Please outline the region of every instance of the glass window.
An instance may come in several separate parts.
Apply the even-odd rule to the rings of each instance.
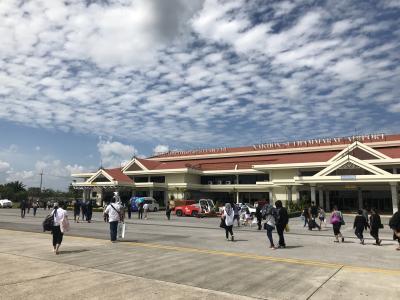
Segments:
[[[148,182],[148,177],[141,177],[135,176],[134,178],[134,182],[142,183],[144,182]]]
[[[165,176],[151,176],[150,179],[151,182],[160,183],[165,183]]]

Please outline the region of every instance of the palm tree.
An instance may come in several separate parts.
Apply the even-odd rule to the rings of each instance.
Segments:
[[[5,187],[10,189],[15,193],[26,191],[25,186],[22,182],[18,181],[12,181],[14,182],[10,182],[6,184],[5,183]]]

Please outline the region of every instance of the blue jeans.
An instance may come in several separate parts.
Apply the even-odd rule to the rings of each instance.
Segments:
[[[109,222],[110,226],[110,231],[111,241],[116,241],[117,239],[117,233],[118,225],[118,221],[111,221],[113,222]]]
[[[274,227],[270,225],[266,224],[266,226],[267,236],[270,243],[270,246],[274,246],[272,234],[272,232],[274,229]]]

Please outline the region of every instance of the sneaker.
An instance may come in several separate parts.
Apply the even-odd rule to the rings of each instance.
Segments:
[[[229,238],[226,238],[226,241],[229,241]]]
[[[377,245],[379,245],[380,247],[382,240],[381,239],[379,240]]]
[[[234,236],[232,236],[231,239],[232,243],[234,240]]]
[[[286,246],[284,245],[279,245],[278,248],[281,249],[286,248]]]
[[[339,243],[339,240],[334,240],[335,243]]]
[[[360,243],[360,244],[365,245],[364,238]]]
[[[344,237],[342,237],[341,240],[342,244],[344,241]]]

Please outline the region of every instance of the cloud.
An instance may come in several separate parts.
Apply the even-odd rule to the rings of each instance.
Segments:
[[[106,167],[117,167],[121,166],[121,163],[125,162],[133,157],[137,151],[132,145],[128,145],[115,141],[108,141],[100,140],[97,146],[101,157],[103,166]]]
[[[399,10],[394,1],[384,1],[375,6],[371,1],[361,6],[357,1],[328,1],[310,6],[307,1],[213,1],[153,0],[88,1],[72,0],[67,2],[57,1],[25,1],[19,6],[14,1],[1,1],[0,6],[0,33],[2,40],[0,47],[0,100],[2,104],[0,119],[19,124],[52,130],[108,137],[139,145],[138,141],[152,149],[157,145],[168,145],[172,148],[190,148],[245,144],[274,139],[293,139],[312,136],[350,134],[356,126],[370,133],[384,128],[393,132],[399,127],[398,106],[400,71],[398,16]],[[111,140],[98,146],[105,165],[116,166],[133,155],[135,148],[113,153]]]
[[[7,171],[10,167],[10,164],[8,162],[2,161],[0,159],[0,173]]]
[[[15,171],[17,172],[11,171],[7,172],[8,174],[8,175],[6,179],[7,182],[18,181],[23,182],[24,184],[28,181],[30,181],[34,178],[36,174],[35,175],[34,171],[28,171],[24,170],[22,171]]]
[[[167,145],[160,145],[162,144],[158,145],[153,149],[153,152],[155,155],[167,152],[169,151],[169,146]]]

